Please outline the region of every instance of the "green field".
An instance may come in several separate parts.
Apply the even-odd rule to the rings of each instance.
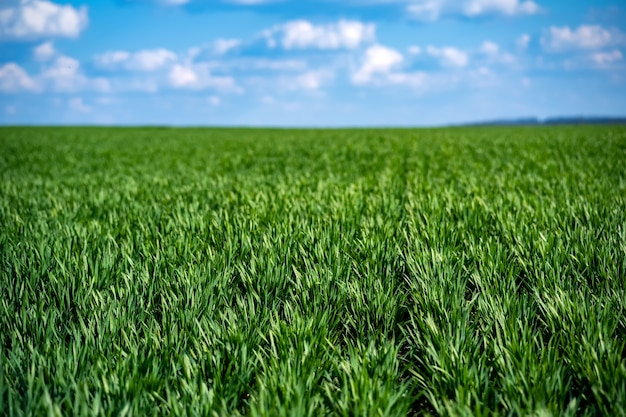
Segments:
[[[493,415],[626,415],[626,127],[539,127],[359,130],[327,130],[112,128],[0,128],[0,415],[268,415],[312,416]]]

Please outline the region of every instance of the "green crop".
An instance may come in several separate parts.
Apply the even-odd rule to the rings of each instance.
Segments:
[[[538,127],[534,128],[463,128],[420,130],[330,130],[99,128],[1,128],[0,136],[0,415],[396,416],[409,415],[626,415],[626,130],[622,127]]]

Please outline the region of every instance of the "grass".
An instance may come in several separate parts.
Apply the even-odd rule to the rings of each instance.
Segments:
[[[622,127],[541,127],[533,128],[466,128],[423,130],[327,130],[34,128],[0,128],[0,415],[247,415],[251,416],[550,415],[626,415],[626,130]]]

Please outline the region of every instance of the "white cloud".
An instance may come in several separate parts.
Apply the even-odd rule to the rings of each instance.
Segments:
[[[530,15],[538,13],[541,10],[538,4],[531,0],[522,1],[516,0],[467,0],[463,6],[463,12],[466,16],[473,17],[488,14],[521,15]]]
[[[97,66],[105,68],[113,68],[129,60],[131,56],[130,52],[124,51],[112,51],[99,55],[97,55],[94,60]]]
[[[56,51],[51,40],[43,43],[33,49],[35,59],[39,61],[48,61],[56,55]]]
[[[202,53],[204,48],[202,47],[192,47],[188,49],[187,55],[190,60],[194,60],[195,59]]]
[[[158,48],[159,49],[143,50],[132,53],[125,51],[112,51],[99,55],[94,58],[95,64],[100,67],[112,70],[122,68],[133,71],[153,71],[162,68],[175,62],[177,58],[176,54],[166,49]]]
[[[152,71],[163,67],[170,63],[174,62],[176,59],[176,54],[168,50],[161,48],[157,49],[139,51],[133,54],[127,66],[131,69],[143,71]]]
[[[0,91],[6,93],[11,93],[23,91],[32,91],[37,90],[38,87],[35,82],[20,66],[15,63],[8,63],[0,67]]]
[[[163,5],[170,6],[178,6],[183,5],[189,3],[189,0],[161,0],[161,2]]]
[[[237,39],[217,39],[213,44],[214,51],[218,54],[224,54],[233,49],[239,46],[242,42]]]
[[[299,90],[310,90],[308,91],[318,90],[327,82],[333,79],[335,75],[329,70],[323,70],[314,70],[306,72],[296,77],[290,84],[290,89]]]
[[[545,51],[555,52],[578,49],[598,49],[618,42],[622,39],[622,34],[616,31],[611,31],[598,25],[582,25],[574,30],[566,26],[562,27],[557,27],[553,26],[544,31],[541,40],[541,44]]]
[[[187,51],[187,53],[179,56],[179,60],[185,62],[191,62],[197,60],[215,59],[217,56],[224,55],[236,48],[240,47],[243,43],[241,40],[232,38],[220,38],[211,42],[211,43],[199,46],[190,47]]]
[[[502,52],[498,44],[491,41],[484,41],[480,47],[479,52],[485,56],[490,62],[511,63],[515,61],[515,57],[509,53]]]
[[[179,88],[199,90],[210,88],[227,91],[239,92],[242,90],[237,85],[232,77],[224,76],[213,76],[210,72],[210,66],[206,64],[188,65],[182,65],[178,64],[173,67],[169,73],[168,78],[171,86],[175,88]]]
[[[84,75],[80,67],[80,63],[73,58],[66,56],[60,56],[54,60],[52,64],[41,73],[38,77],[42,82],[50,86],[51,90],[62,92],[71,92],[89,90],[103,92],[107,92],[111,90],[111,86],[109,80],[105,78],[90,78]]]
[[[393,1],[406,3],[406,10],[408,15],[413,18],[424,21],[434,21],[445,15],[463,15],[469,17],[476,17],[495,14],[511,16],[518,15],[531,15],[541,12],[540,6],[532,0],[391,0]],[[378,0],[378,2],[388,2],[384,0]]]
[[[227,72],[234,71],[240,71],[249,72],[254,70],[265,71],[280,72],[303,71],[308,68],[308,61],[301,59],[276,59],[254,58],[236,58],[238,59],[233,59],[205,62],[204,64],[209,66],[214,70],[218,70]]]
[[[416,88],[423,88],[426,84],[428,80],[428,74],[420,71],[414,72],[404,72],[399,70],[404,62],[404,58],[400,52],[382,45],[374,45],[367,50],[360,68],[352,75],[352,82],[357,85],[361,84],[384,85],[401,85]],[[414,48],[413,53],[417,52]]]
[[[79,61],[67,56],[61,56],[56,59],[52,66],[47,69],[44,73],[44,75],[53,78],[67,78],[75,76],[79,73],[80,65]]]
[[[206,100],[213,106],[219,106],[221,103],[221,101],[220,97],[216,96],[211,96]]]
[[[493,56],[498,55],[500,50],[498,44],[495,43],[491,41],[484,41],[480,48],[479,47],[480,52],[486,55]]]
[[[391,73],[387,76],[386,81],[392,84],[396,84],[405,85],[415,88],[419,87],[423,87],[427,84],[428,80],[428,75],[424,72],[402,73]]]
[[[422,49],[418,46],[410,46],[407,50],[409,54],[414,55],[419,55],[422,51]]]
[[[83,99],[79,97],[74,97],[76,98],[71,98],[68,102],[70,109],[76,112],[83,113],[88,113],[92,111],[92,107],[89,106],[84,103]]]
[[[407,11],[410,16],[416,19],[426,21],[434,21],[438,19],[444,9],[445,5],[444,0],[425,0],[421,1],[414,1],[407,5]]]
[[[284,60],[255,59],[251,60],[245,60],[234,62],[235,66],[240,66],[245,69],[250,68],[262,70],[283,71],[303,70],[308,66],[307,62],[303,60],[298,60],[290,59]]]
[[[181,65],[175,65],[172,69],[169,75],[169,79],[171,84],[175,87],[188,87],[196,85],[198,82],[198,77],[194,71],[189,67],[185,67]]]
[[[355,84],[364,84],[372,81],[373,77],[377,75],[384,75],[388,74],[403,63],[404,57],[396,50],[380,45],[373,45],[365,51],[365,55],[362,63],[359,69],[352,75],[352,79]]]
[[[620,50],[614,50],[609,52],[599,52],[591,54],[591,58],[593,62],[600,66],[606,66],[617,62],[622,60],[623,56]]]
[[[36,39],[44,37],[65,37],[76,38],[88,23],[87,9],[84,5],[77,9],[70,5],[61,5],[45,0],[21,0],[17,2],[11,2],[6,6],[0,6],[0,39]]]
[[[423,87],[427,80],[427,74],[423,72],[414,72],[408,73],[399,70],[404,62],[404,58],[400,52],[382,45],[373,45],[365,51],[365,55],[360,67],[352,74],[352,83],[359,85],[365,85],[365,84],[378,86],[393,85],[401,85],[414,88]]]
[[[374,85],[378,86],[391,85],[400,85],[415,88],[422,88],[426,86],[429,80],[428,74],[420,71],[416,72],[404,72],[400,70],[405,61],[403,55],[396,50],[382,45],[374,45],[366,50],[361,65],[352,75],[352,82],[357,85]]]
[[[45,91],[43,90],[62,92],[93,91],[106,92],[111,91],[111,85],[109,80],[105,78],[90,78],[84,75],[77,60],[66,56],[59,56],[42,70],[38,75],[32,77],[28,75],[24,69],[14,63],[10,63],[6,64],[0,68],[0,91],[7,92],[34,91]]]
[[[349,49],[357,48],[364,43],[370,42],[375,39],[375,25],[371,24],[365,24],[358,21],[340,20],[339,22],[325,25],[315,25],[308,21],[304,20],[296,20],[275,27],[263,33],[269,47],[275,47],[278,42],[282,45],[285,49],[304,49],[308,48],[327,49],[340,49],[344,48]],[[278,41],[273,37],[277,35],[280,37]]]
[[[531,36],[527,34],[522,34],[517,38],[516,43],[517,47],[521,49],[526,49],[528,46],[531,40]]]
[[[430,55],[439,59],[441,64],[442,65],[448,67],[466,67],[469,62],[468,54],[454,47],[445,47],[439,48],[432,46],[428,46],[425,51]]]

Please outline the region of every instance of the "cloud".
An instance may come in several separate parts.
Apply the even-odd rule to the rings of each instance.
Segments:
[[[226,72],[247,72],[247,73],[259,71],[260,72],[284,72],[303,71],[308,68],[308,64],[307,60],[301,59],[274,59],[243,57],[244,58],[226,59],[215,61],[208,61],[203,63],[209,66],[214,70],[218,70]]]
[[[551,52],[557,52],[580,49],[599,49],[619,42],[623,39],[623,35],[617,31],[611,31],[598,25],[582,25],[573,30],[569,26],[559,27],[553,26],[543,32],[541,39],[541,44],[544,50]]]
[[[471,18],[485,16],[518,16],[538,14],[544,10],[535,0],[343,0],[205,0],[195,0],[194,4],[202,4],[206,9],[219,11],[236,9],[238,7],[243,7],[272,5],[272,7],[256,7],[255,11],[282,15],[297,16],[317,16],[321,15],[342,16],[369,15],[369,12],[378,13],[387,10],[396,13],[398,9],[403,10],[411,18],[423,21],[435,21],[443,17],[467,17]],[[128,2],[143,2],[174,5],[192,3],[192,0],[124,0]]]
[[[413,55],[417,55],[421,54],[422,50],[421,47],[417,46],[409,46],[407,50],[409,54]]]
[[[380,45],[373,45],[366,50],[361,66],[352,76],[352,81],[356,84],[365,84],[371,82],[376,75],[386,75],[403,63],[404,59],[401,53],[391,48]]]
[[[516,0],[468,0],[463,5],[463,12],[466,16],[473,17],[489,14],[518,15],[532,15],[537,13],[541,10],[538,4],[531,0],[522,1]]]
[[[495,43],[491,41],[485,41],[481,46],[479,49],[480,52],[486,55],[493,56],[495,56],[499,54],[500,50],[498,44]]]
[[[264,59],[253,59],[251,60],[242,60],[234,62],[233,65],[235,67],[239,66],[245,69],[252,69],[276,71],[287,71],[302,70],[309,66],[305,60],[283,59],[276,60]]]
[[[468,54],[456,48],[452,47],[445,47],[439,48],[432,46],[428,46],[425,51],[430,55],[439,59],[441,64],[442,65],[448,67],[465,67],[469,64],[469,59]]]
[[[77,76],[79,73],[80,65],[79,61],[67,56],[61,56],[56,59],[53,65],[46,70],[43,74],[46,77],[52,78],[54,79],[69,78]]]
[[[309,48],[324,49],[353,49],[359,47],[364,43],[373,41],[375,38],[375,25],[371,24],[365,24],[358,21],[340,20],[340,22],[323,25],[315,25],[308,21],[304,20],[295,20],[275,27],[264,32],[263,35],[266,38],[268,46],[275,47],[279,42],[284,49],[305,49]],[[279,40],[274,39],[277,35]]]
[[[176,60],[176,54],[168,50],[161,48],[157,49],[151,50],[144,50],[134,53],[129,61],[128,66],[129,68],[143,71],[152,71],[160,68]]]
[[[132,53],[125,51],[112,51],[96,56],[94,59],[95,64],[101,68],[112,70],[121,68],[132,71],[153,71],[174,63],[177,59],[176,54],[166,49],[158,48],[159,49],[143,50]]]
[[[100,55],[97,55],[94,59],[96,65],[100,67],[109,68],[113,68],[129,60],[131,56],[130,52],[124,51],[111,51]]]
[[[484,41],[480,47],[479,50],[480,53],[487,57],[490,62],[511,63],[515,61],[515,57],[513,55],[501,51],[499,45],[494,42],[490,41]]]
[[[157,5],[170,7],[183,6],[192,3],[193,0],[125,0],[126,2],[143,3],[153,4]],[[265,4],[277,1],[284,1],[282,0],[211,0],[211,2],[217,3],[237,5],[245,6],[258,5]],[[195,3],[201,3],[202,0],[198,1],[195,1]]]
[[[448,15],[460,15],[473,18],[488,15],[504,15],[508,16],[537,14],[541,11],[541,7],[532,0],[526,0],[522,1],[518,0],[453,0],[397,0],[394,2],[402,2],[406,3],[406,11],[409,16],[415,19],[425,21],[437,21],[441,16]],[[383,3],[386,1],[380,0],[379,3]]]
[[[29,40],[47,37],[64,37],[75,38],[85,29],[88,23],[87,7],[83,6],[76,8],[70,5],[61,5],[45,0],[21,0],[17,2],[11,2],[6,6],[0,6],[0,39],[21,40]]]
[[[424,72],[405,72],[400,70],[405,61],[403,55],[396,50],[382,45],[374,45],[366,50],[360,67],[352,74],[352,82],[356,85],[401,85],[416,88],[421,88],[425,87],[429,80],[429,75]]]
[[[623,55],[621,51],[617,49],[609,50],[593,52],[582,53],[570,55],[560,63],[562,65],[557,68],[569,71],[574,71],[586,69],[611,70],[617,70],[621,71],[625,68],[621,63],[623,59]]]
[[[171,84],[175,87],[189,87],[198,84],[198,77],[194,71],[191,68],[180,65],[175,65],[172,69],[169,75],[169,79]]]
[[[89,106],[84,103],[83,99],[79,97],[74,97],[76,98],[71,98],[68,102],[69,108],[74,111],[76,112],[83,113],[89,113],[92,111],[92,107]]]
[[[32,77],[23,69],[18,65],[14,63],[10,63],[6,64],[0,68],[0,91],[7,92],[17,92],[32,91],[36,92],[45,91],[67,92],[88,91],[107,92],[111,90],[111,85],[109,80],[105,78],[92,78],[88,77],[82,72],[79,61],[63,55],[58,57],[49,64],[37,75]]]
[[[237,39],[218,39],[213,43],[213,47],[216,53],[221,55],[226,53],[232,49],[238,47],[241,43],[241,41]]]
[[[221,103],[221,101],[220,97],[216,96],[211,96],[206,100],[213,106],[219,106]]]
[[[290,85],[290,89],[297,90],[310,90],[308,91],[318,90],[326,83],[334,78],[334,74],[329,70],[324,69],[320,70],[314,70],[306,72],[294,78]]]
[[[385,80],[389,83],[409,86],[415,88],[419,87],[423,87],[427,84],[428,80],[428,74],[424,72],[418,72],[408,73],[401,72],[397,73],[389,73]]]
[[[178,6],[183,5],[189,3],[189,0],[160,0],[160,3],[167,6]]]
[[[517,38],[516,43],[517,47],[521,49],[526,49],[528,46],[531,40],[531,36],[527,34],[522,34]]]
[[[206,64],[186,65],[176,64],[169,73],[168,78],[170,84],[173,88],[199,90],[210,88],[227,91],[241,92],[241,88],[237,85],[232,77],[224,76],[215,76],[210,73],[210,66]]]
[[[609,52],[599,52],[591,54],[590,58],[593,62],[599,66],[606,66],[617,62],[622,60],[623,56],[620,50],[614,50]]]
[[[36,47],[35,47],[33,51],[35,59],[39,61],[48,61],[56,55],[56,51],[52,41],[48,41],[43,43]]]
[[[426,21],[434,21],[438,19],[443,11],[446,3],[442,0],[426,0],[422,1],[413,2],[408,5],[406,9],[409,15],[414,18],[419,20]]]
[[[179,57],[181,61],[189,62],[190,61],[214,59],[218,56],[225,55],[234,49],[244,46],[244,44],[240,39],[228,38],[219,38],[207,44],[188,48],[187,53]]]
[[[105,78],[90,78],[84,75],[80,67],[80,63],[73,58],[66,56],[60,56],[38,76],[38,80],[53,90],[60,92],[72,92],[88,90],[102,92],[107,92],[111,90],[111,86],[109,80]]]
[[[473,61],[484,64],[502,63],[507,64],[514,62],[516,58],[511,54],[501,50],[500,46],[496,43],[487,39],[476,49],[469,51],[464,51],[458,48],[450,46],[438,47],[430,45],[423,49],[417,46],[412,46],[407,49],[411,55],[415,55],[423,53],[438,60],[442,67],[453,68],[467,68],[470,64],[470,55]]]
[[[0,91],[4,93],[13,93],[23,91],[33,91],[37,90],[37,86],[35,82],[20,66],[15,63],[8,63],[0,67]]]
[[[269,98],[268,92],[274,94],[282,92],[302,91],[312,93],[317,93],[334,79],[335,75],[334,71],[329,68],[318,68],[296,73],[284,73],[267,76],[253,76],[246,79],[247,85],[264,94],[261,99],[264,103],[268,104],[273,101]]]

